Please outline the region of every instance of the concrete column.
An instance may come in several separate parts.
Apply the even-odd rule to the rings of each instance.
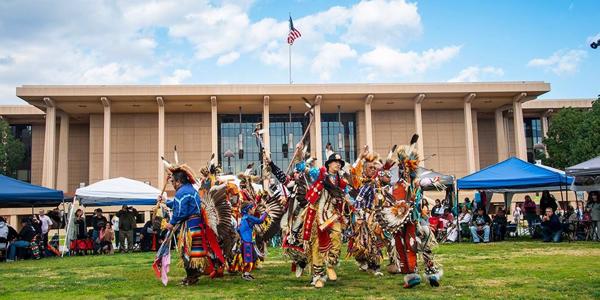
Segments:
[[[106,97],[101,97],[100,99],[104,107],[104,112],[103,145],[103,180],[109,179],[110,175],[111,137],[111,108],[109,99]]]
[[[158,183],[157,188],[161,190],[165,183],[165,168],[160,157],[164,157],[165,153],[165,110],[164,101],[163,97],[158,96],[160,97],[156,97],[158,108],[158,150],[157,165]]]
[[[322,143],[321,110],[322,96],[320,95],[315,96],[314,118],[315,144],[314,144],[316,152],[316,163],[319,167],[323,162],[323,148]]]
[[[68,162],[69,148],[69,116],[63,112],[60,116],[60,124],[59,145],[57,179],[56,188],[65,192],[70,192],[68,184],[69,176],[69,166]]]
[[[480,151],[479,142],[478,127],[478,123],[477,110],[472,110],[472,114],[473,132],[474,147],[475,165],[476,171],[480,171]]]
[[[210,97],[211,103],[211,151],[218,157],[219,148],[218,141],[218,121],[217,98],[216,96],[212,96]]]
[[[372,116],[371,106],[374,96],[372,95],[368,95],[365,100],[365,128],[366,144],[372,152],[374,148],[373,139]]]
[[[422,118],[422,114],[421,103],[425,100],[426,96],[425,94],[418,94],[414,99],[414,106],[415,124],[416,132],[419,136],[417,143],[417,150],[420,158],[421,158],[420,164],[421,168],[425,166],[424,158],[424,143]]]
[[[523,99],[528,95],[523,92],[513,98],[513,116],[515,136],[515,148],[516,156],[521,159],[527,161],[527,153],[525,137],[525,133],[523,117],[522,108],[522,103]]]
[[[469,93],[464,99],[464,110],[465,132],[466,143],[467,165],[467,169],[469,174],[476,172],[475,152],[473,132],[473,124],[471,106],[472,101],[475,99],[476,95],[475,93]]]
[[[42,186],[50,188],[55,188],[55,149],[56,119],[56,108],[53,100],[46,96],[43,100],[46,106],[44,152],[43,156],[42,177]]]
[[[269,129],[270,125],[270,109],[269,104],[270,96],[264,96],[263,99],[263,127],[262,125],[263,131],[263,139],[265,150],[268,152],[266,153],[270,152],[270,133]]]
[[[549,125],[549,123],[548,118],[551,113],[553,113],[553,109],[548,109],[547,111],[543,113],[540,119],[541,119],[541,123],[543,136],[545,139],[547,136]]]
[[[502,161],[508,158],[508,147],[506,138],[504,118],[503,114],[504,108],[498,108],[495,112],[495,120],[496,134],[497,150],[498,162]]]
[[[551,113],[553,113],[553,109],[550,109],[548,110],[542,114],[541,119],[542,131],[544,139],[545,138],[547,138],[547,135],[549,126],[549,122],[548,118]],[[544,152],[546,156],[548,156],[548,152],[546,147],[544,147]]]

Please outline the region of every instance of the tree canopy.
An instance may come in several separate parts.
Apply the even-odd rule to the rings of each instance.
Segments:
[[[7,176],[16,177],[15,173],[20,165],[25,160],[25,145],[19,140],[12,135],[9,124],[4,120],[0,119],[0,173]]]
[[[553,116],[549,126],[547,136],[543,141],[546,147],[548,153],[547,157],[543,159],[543,163],[556,168],[563,169],[590,159],[600,155],[600,100],[594,101],[591,109],[587,110],[583,110],[569,107],[561,110]]]

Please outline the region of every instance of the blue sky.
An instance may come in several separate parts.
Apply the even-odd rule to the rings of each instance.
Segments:
[[[288,83],[287,17],[290,11],[302,36],[293,46],[293,79],[295,83],[496,81],[545,81],[552,84],[552,91],[541,98],[595,98],[600,92],[600,51],[589,48],[590,40],[600,38],[600,28],[597,19],[600,6],[599,1],[425,1],[391,0],[356,1],[197,0],[167,1],[25,1],[7,0],[0,3],[0,104],[22,104],[15,96],[15,87],[24,84],[161,84],[260,83]]]

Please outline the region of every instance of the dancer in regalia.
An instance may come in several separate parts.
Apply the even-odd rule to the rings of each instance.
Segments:
[[[252,280],[255,278],[249,273],[256,268],[256,263],[259,257],[257,252],[254,233],[254,226],[257,225],[262,224],[267,216],[267,211],[261,214],[260,218],[254,217],[255,210],[256,208],[252,202],[246,202],[242,204],[241,212],[242,217],[238,226],[238,232],[240,236],[240,251],[234,260],[234,265],[232,266],[235,271],[243,272],[242,278],[246,280]]]
[[[381,228],[375,218],[375,208],[381,204],[382,197],[381,182],[378,171],[382,165],[378,159],[378,154],[370,153],[366,146],[361,156],[354,165],[351,171],[353,175],[353,188],[358,191],[354,202],[351,225],[352,233],[349,239],[348,246],[348,256],[354,256],[359,265],[360,271],[368,271],[376,276],[382,276],[380,269],[380,265],[383,258],[384,237]]]
[[[325,284],[326,280],[337,281],[337,275],[334,268],[337,266],[341,248],[342,240],[342,232],[343,208],[345,201],[345,190],[347,183],[340,175],[339,172],[345,163],[338,154],[331,154],[320,171],[317,179],[307,192],[306,199],[310,204],[305,215],[303,230],[303,239],[308,242],[310,249],[308,251],[312,267],[313,277],[312,284],[317,288],[322,288]]]
[[[196,183],[196,178],[191,168],[184,164],[182,165],[165,163],[169,165],[168,170],[170,174],[169,179],[176,192],[174,200],[166,200],[166,206],[172,209],[172,216],[168,224],[166,224],[166,229],[172,231],[180,229],[178,245],[181,256],[186,273],[186,277],[181,282],[182,285],[193,285],[197,283],[200,275],[206,273],[214,277],[218,269],[221,269],[225,261],[215,233],[206,223],[207,218],[205,213],[201,206],[201,199],[197,191],[192,184]],[[165,202],[161,195],[159,197],[159,202]]]
[[[428,226],[420,224],[421,201],[423,197],[417,174],[417,170],[420,159],[416,150],[416,143],[419,135],[414,135],[409,146],[400,146],[397,152],[400,179],[393,187],[393,200],[388,202],[378,211],[377,218],[382,227],[392,236],[390,240],[390,257],[391,263],[388,267],[388,271],[393,274],[404,273],[405,288],[411,288],[421,283],[417,262],[417,254],[420,253],[423,260],[425,276],[431,286],[438,287],[443,273],[440,265],[435,262],[432,250],[438,243]]]

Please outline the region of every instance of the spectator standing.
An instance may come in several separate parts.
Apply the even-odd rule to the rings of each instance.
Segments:
[[[22,228],[18,235],[18,239],[12,242],[10,246],[8,251],[7,262],[14,262],[17,253],[17,248],[25,248],[32,247],[32,245],[35,240],[36,232],[34,228],[28,219],[22,219]]]
[[[585,211],[583,203],[583,201],[579,202],[577,202],[577,207],[576,212],[577,220],[582,222]]]
[[[588,202],[585,209],[589,212],[592,223],[592,239],[597,241],[600,240],[600,200],[599,191],[593,191],[588,193]]]
[[[81,254],[84,255],[87,250],[87,244],[86,242],[88,238],[87,233],[87,226],[84,213],[82,209],[77,209],[75,215],[75,219],[73,229],[71,232],[71,240],[70,249],[73,255]]]
[[[41,246],[41,253],[45,253],[46,248],[47,250],[48,240],[48,234],[49,230],[53,224],[53,222],[50,217],[46,215],[44,209],[40,210],[38,215],[37,218],[38,219],[40,224]]]
[[[485,212],[484,207],[479,207],[477,213],[473,218],[471,228],[470,226],[471,233],[474,243],[479,243],[480,239],[478,233],[479,232],[483,231],[483,242],[488,244],[490,235],[490,228],[491,220],[489,216]]]
[[[540,201],[540,214],[543,215],[545,214],[546,208],[550,207],[556,215],[556,211],[558,207],[555,197],[551,195],[549,191],[543,191],[542,194]]]
[[[119,237],[119,217],[118,217],[115,215],[114,215],[111,220],[112,226],[113,232],[114,230],[116,248],[118,249],[120,248]]]
[[[512,215],[513,215],[513,220],[517,226],[517,229],[520,223],[520,222],[523,218],[522,204],[521,203],[517,203],[515,206],[515,208]]]
[[[125,251],[125,240],[127,240],[127,251],[129,252],[133,250],[134,238],[134,232],[136,228],[136,223],[137,209],[123,205],[121,210],[116,214],[119,219],[119,239],[120,251],[123,252]]]
[[[92,235],[92,239],[94,243],[94,252],[98,252],[100,245],[100,241],[99,234],[101,229],[105,227],[106,223],[108,222],[106,218],[102,214],[102,209],[98,208],[95,210],[95,214],[92,218],[92,226],[93,230]]]
[[[528,195],[525,196],[525,201],[523,205],[524,207],[525,219],[527,220],[530,233],[534,232],[533,231],[534,222],[537,220],[537,208],[536,203],[531,199],[532,198]]]
[[[542,219],[542,234],[544,242],[551,242],[549,241],[557,242],[561,242],[562,225],[557,215],[553,211],[551,207],[547,207],[545,213],[544,217]]]

